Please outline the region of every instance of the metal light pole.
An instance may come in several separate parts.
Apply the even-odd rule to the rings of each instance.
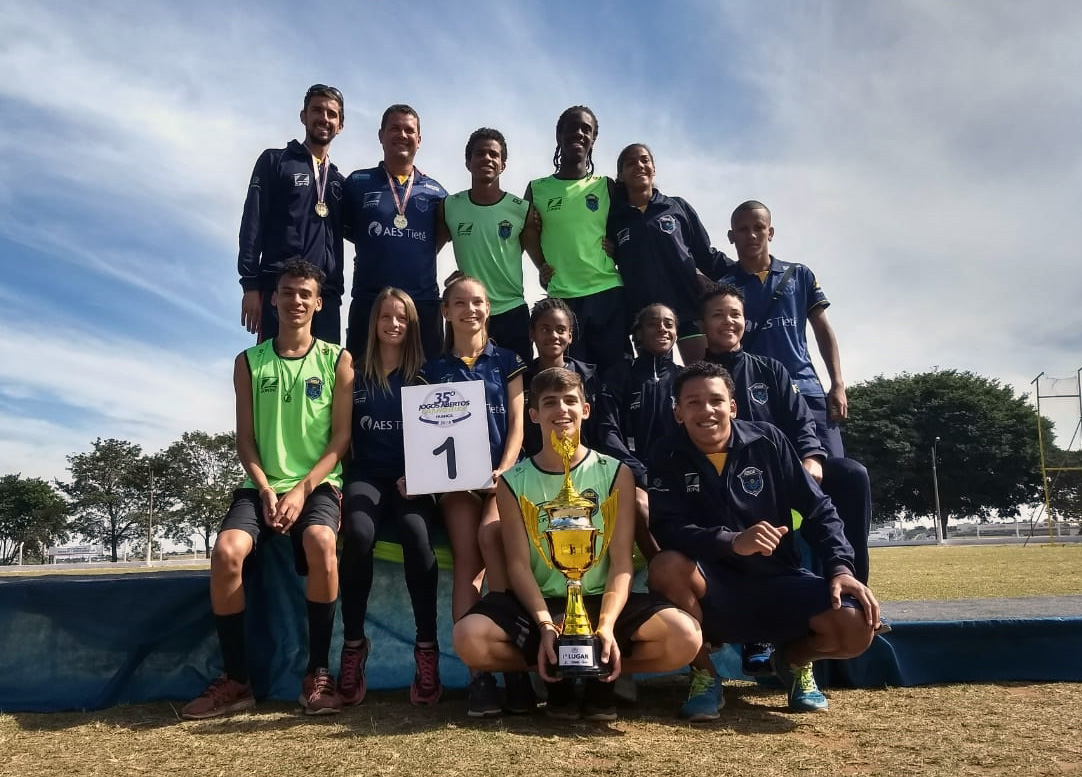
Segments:
[[[940,441],[940,436],[935,436],[932,448],[932,467],[935,513],[935,527],[936,543],[941,545],[944,541],[940,500],[937,471],[937,446]]]
[[[149,467],[149,498],[148,521],[148,534],[146,558],[146,566],[152,566],[152,555],[154,495],[154,474],[152,463]]]

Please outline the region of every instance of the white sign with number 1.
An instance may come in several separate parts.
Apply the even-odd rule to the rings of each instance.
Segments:
[[[418,495],[490,488],[493,484],[488,427],[488,412],[483,381],[465,381],[443,384],[402,387],[402,410],[407,494]]]

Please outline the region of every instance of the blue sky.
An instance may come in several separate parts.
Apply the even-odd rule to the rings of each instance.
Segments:
[[[230,369],[233,356],[251,342],[240,326],[235,240],[248,177],[258,153],[299,135],[300,97],[312,82],[333,83],[346,94],[346,123],[331,156],[346,172],[378,161],[378,117],[390,102],[410,102],[422,114],[421,168],[455,192],[468,184],[461,151],[468,133],[483,124],[504,130],[511,150],[504,187],[515,192],[551,170],[555,119],[566,106],[585,102],[599,116],[598,170],[612,175],[618,149],[636,140],[654,147],[660,188],[689,199],[723,249],[729,211],[744,198],[765,200],[774,210],[775,255],[811,265],[830,297],[848,382],[937,366],[973,370],[1025,389],[1038,372],[1071,376],[1082,364],[1082,257],[1074,230],[1082,197],[1082,46],[1082,16],[1073,2],[757,2],[643,4],[548,2],[225,4],[0,2],[0,257],[0,298],[7,316],[0,343],[0,472],[62,477],[66,455],[85,450],[96,436],[127,438],[157,451],[189,429],[224,430],[233,426]],[[1075,424],[1065,409],[1059,426]]]

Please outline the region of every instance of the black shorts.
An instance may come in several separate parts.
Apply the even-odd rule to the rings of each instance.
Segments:
[[[596,365],[599,375],[605,374],[613,366],[631,355],[631,344],[627,329],[623,287],[616,287],[582,297],[563,298],[575,315],[575,331],[569,350],[569,355],[581,361]]]
[[[499,314],[492,315],[488,321],[488,335],[498,346],[512,350],[520,356],[525,364],[530,365],[533,359],[533,346],[529,332],[529,307],[525,304]]]
[[[328,526],[337,533],[341,523],[341,492],[330,483],[322,483],[306,499],[300,515],[288,532],[292,542],[297,573],[303,575],[307,573],[307,565],[303,549],[303,534],[305,529],[311,526]],[[234,529],[246,532],[252,539],[254,547],[258,545],[260,538],[274,532],[264,521],[262,502],[257,489],[244,488],[235,490],[233,501],[218,531]]]
[[[530,666],[534,666],[540,645],[540,628],[531,615],[513,594],[508,592],[491,592],[473,606],[468,614],[479,614],[489,618],[507,633],[511,642],[519,648]],[[633,648],[632,636],[642,624],[659,611],[676,606],[657,594],[631,592],[615,624],[614,636],[623,656],[631,655]],[[583,597],[587,612],[595,629],[599,618],[603,595],[588,595]],[[562,621],[567,598],[545,598],[546,603],[553,620],[558,623]]]
[[[699,562],[698,567],[707,583],[706,595],[699,601],[703,612],[703,637],[712,644],[758,642],[784,643],[809,634],[809,621],[814,616],[831,609],[829,582],[805,569],[795,569],[790,573],[765,577],[751,575],[720,562]],[[859,603],[847,595],[843,600],[843,606],[860,609]]]

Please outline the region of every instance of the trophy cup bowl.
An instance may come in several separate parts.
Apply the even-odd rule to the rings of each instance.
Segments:
[[[576,492],[570,477],[570,462],[578,445],[578,435],[560,440],[553,434],[553,445],[564,461],[564,484],[557,496],[541,509],[524,497],[519,498],[528,535],[545,563],[561,572],[567,580],[567,596],[562,630],[556,641],[555,649],[557,660],[553,673],[563,678],[608,676],[609,670],[600,662],[600,641],[596,635],[585,608],[582,591],[582,580],[585,574],[605,556],[615,526],[616,494],[610,495],[600,506],[604,529],[599,529],[590,518],[599,507]],[[549,521],[544,531],[540,531],[539,521],[542,511]],[[599,533],[604,537],[601,548],[596,547]]]

